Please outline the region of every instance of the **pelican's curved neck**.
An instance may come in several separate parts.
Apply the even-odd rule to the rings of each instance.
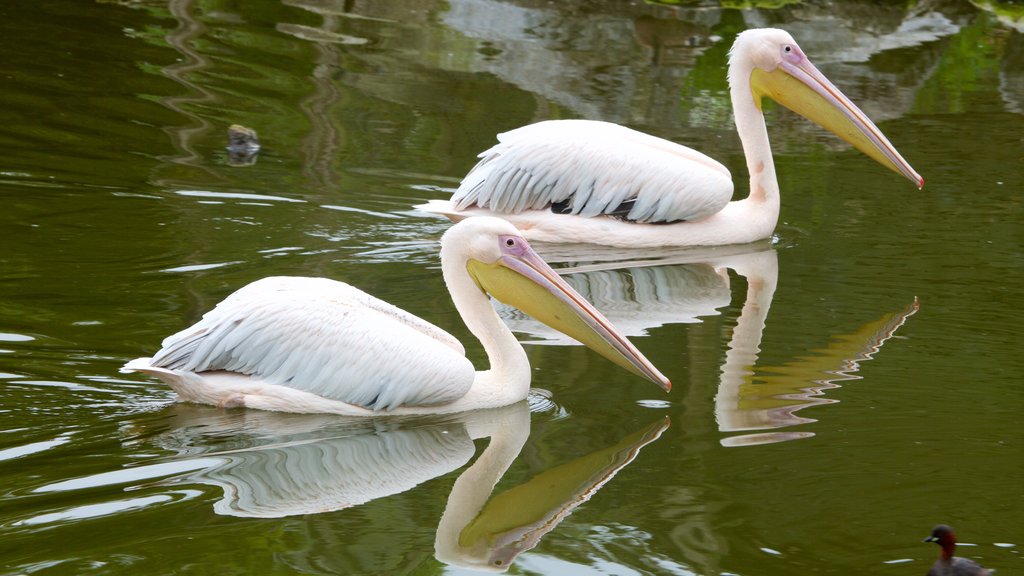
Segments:
[[[526,398],[529,391],[531,376],[528,358],[522,346],[495,311],[488,297],[471,278],[466,268],[466,259],[454,253],[454,249],[447,250],[442,246],[441,258],[443,276],[457,310],[472,334],[479,340],[487,355],[490,368],[485,371],[478,371],[471,389],[466,398],[475,407],[490,407],[507,405]]]
[[[750,83],[752,65],[737,60],[730,63],[729,76],[732,103],[737,131],[742,144],[750,177],[750,188],[748,200],[756,202],[765,202],[775,206],[779,205],[779,189],[764,117],[755,100]]]

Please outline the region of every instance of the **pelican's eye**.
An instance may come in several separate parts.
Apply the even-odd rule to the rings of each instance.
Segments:
[[[524,239],[516,235],[501,235],[499,238],[499,249],[503,254],[508,255],[521,256],[529,251],[529,245]]]
[[[802,53],[796,45],[787,44],[782,46],[781,51],[781,55],[782,59],[792,64],[799,64],[803,59]]]

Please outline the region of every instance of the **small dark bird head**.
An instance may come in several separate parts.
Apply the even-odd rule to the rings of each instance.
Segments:
[[[950,545],[955,545],[956,539],[953,529],[947,525],[941,524],[936,526],[928,537],[923,540],[923,542],[934,542],[943,547]]]

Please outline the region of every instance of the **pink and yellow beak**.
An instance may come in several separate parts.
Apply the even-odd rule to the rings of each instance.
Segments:
[[[672,383],[622,334],[605,317],[543,261],[522,237],[509,235],[500,237],[501,257],[491,265],[472,259],[467,262],[467,270],[481,289],[503,302],[519,309],[549,326],[564,333],[629,371],[652,381],[669,392]]]
[[[797,45],[788,45],[780,64],[772,72],[755,67],[749,80],[755,101],[760,109],[762,97],[766,96],[832,132],[881,164],[911,180],[920,188],[924,185],[923,179],[898,152],[872,121],[809,61]]]

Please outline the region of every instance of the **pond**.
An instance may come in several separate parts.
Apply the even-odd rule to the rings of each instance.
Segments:
[[[663,2],[488,0],[44,0],[0,6],[0,486],[0,574],[471,574],[489,568],[516,574],[926,574],[939,549],[921,541],[938,522],[956,527],[964,555],[1007,574],[1021,570],[1024,535],[1024,45],[1024,12],[1016,2]],[[534,375],[529,401],[489,412],[366,421],[184,404],[160,381],[118,372],[126,360],[154,353],[163,337],[186,327],[240,285],[270,275],[324,276],[345,281],[451,331],[479,367],[486,359],[450,303],[440,275],[437,241],[450,224],[413,206],[449,195],[498,133],[546,118],[609,120],[696,148],[728,165],[745,196],[746,172],[724,77],[728,48],[740,30],[768,26],[788,29],[819,68],[873,119],[927,182],[922,191],[779,105],[765,107],[782,195],[781,217],[772,240],[745,246],[617,252],[578,246],[536,246],[675,383],[669,395],[507,307],[499,311],[526,346]],[[232,123],[256,129],[263,147],[253,158],[232,157],[225,148]]]

